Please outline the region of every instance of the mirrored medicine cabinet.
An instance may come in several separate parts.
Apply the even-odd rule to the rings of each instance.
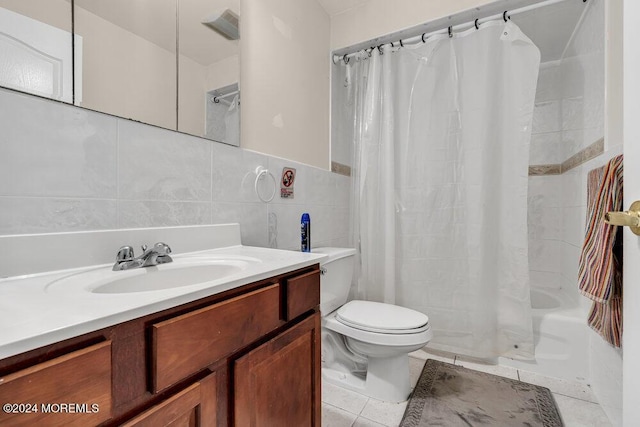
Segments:
[[[240,41],[239,24],[240,0],[0,0],[0,86],[56,100],[97,111],[238,146],[240,125],[239,46]]]

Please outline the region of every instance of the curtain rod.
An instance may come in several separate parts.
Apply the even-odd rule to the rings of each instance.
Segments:
[[[222,100],[228,97],[230,97],[238,94],[241,92],[238,90],[221,95],[218,95],[213,97],[212,100],[214,103],[219,103],[221,99]]]
[[[480,24],[499,19],[504,19],[505,23],[512,16],[542,7],[551,5],[568,0],[547,0],[545,1],[522,7],[510,11],[506,10],[502,13],[496,14],[481,18],[468,22],[452,26],[445,27],[428,33],[421,34],[407,38],[398,40],[364,49],[364,50],[372,50],[376,48],[380,49],[385,46],[403,46],[406,44],[413,44],[417,42],[423,43],[431,36],[448,33],[451,38],[454,31],[465,30],[475,26],[477,30]],[[332,55],[332,60],[334,64],[342,63],[346,64],[350,58],[354,56],[363,49],[347,53],[343,55]],[[582,0],[584,4],[588,0]]]

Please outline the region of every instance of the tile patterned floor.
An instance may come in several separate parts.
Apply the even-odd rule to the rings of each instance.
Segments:
[[[472,369],[523,381],[549,388],[553,394],[566,427],[610,427],[611,425],[590,389],[587,385],[546,377],[533,373],[502,366],[483,364],[445,353],[428,352],[423,349],[410,354],[410,373],[412,386],[415,386],[425,361],[429,358],[459,365]],[[406,402],[396,404],[377,400],[324,382],[322,388],[322,427],[395,427],[399,425],[406,407]]]

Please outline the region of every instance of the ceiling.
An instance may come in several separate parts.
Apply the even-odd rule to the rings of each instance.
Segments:
[[[318,0],[319,4],[323,7],[329,16],[336,15],[358,6],[362,4],[366,3],[370,0]]]
[[[582,0],[569,0],[554,4],[542,7],[513,16],[512,19],[520,28],[538,47],[541,52],[541,63],[560,59],[585,9],[586,5]]]

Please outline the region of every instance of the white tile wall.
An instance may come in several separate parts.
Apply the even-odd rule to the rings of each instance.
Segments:
[[[38,233],[237,222],[241,224],[242,242],[247,245],[269,246],[269,217],[277,227],[272,229],[272,241],[280,248],[300,250],[300,217],[303,212],[309,212],[312,220],[312,246],[329,245],[348,245],[350,178],[306,165],[99,113],[6,90],[0,88],[0,124],[5,139],[0,146],[0,234]],[[277,181],[276,195],[271,203],[262,203],[254,191],[257,166],[268,168]],[[294,199],[280,199],[279,194],[280,175],[284,166],[297,168]],[[259,190],[265,198],[273,191],[273,181],[266,178],[259,181]]]
[[[0,192],[1,196],[113,199],[117,196],[116,133],[117,120],[113,117],[98,114],[63,104],[45,101],[31,96],[3,90],[0,100],[0,128],[2,132],[2,143],[0,147]]]

